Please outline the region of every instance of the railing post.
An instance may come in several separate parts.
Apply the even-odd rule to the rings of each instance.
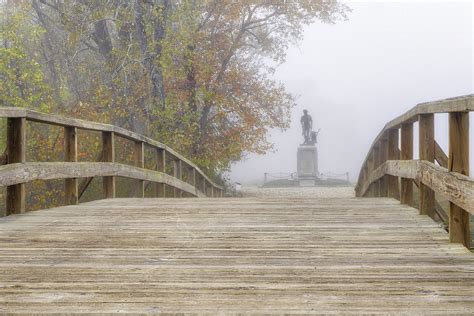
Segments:
[[[388,160],[399,160],[399,129],[390,129],[388,132]],[[390,198],[400,199],[399,181],[397,176],[387,175],[388,195]]]
[[[211,185],[211,197],[214,198],[214,185]]]
[[[178,179],[184,182],[183,164],[183,163],[180,159],[178,162]],[[183,196],[185,192],[181,190],[179,190],[179,194],[178,195],[180,198],[183,197]]]
[[[207,195],[206,180],[204,176],[203,178],[203,185],[202,183],[203,191],[204,195],[207,196],[208,194]]]
[[[102,139],[103,161],[106,162],[115,162],[115,140],[114,142],[115,137],[114,132],[102,132]],[[116,194],[115,177],[113,176],[107,176],[103,178],[103,193],[105,198],[115,198]]]
[[[448,170],[451,172],[456,172],[469,176],[469,112],[455,112],[449,114],[449,155]],[[451,202],[450,204],[449,223],[449,228],[450,242],[457,243],[461,243],[469,249],[471,241],[469,217],[469,213]]]
[[[7,118],[7,163],[9,164],[26,162],[26,118]],[[6,215],[24,213],[26,208],[26,200],[25,183],[7,186],[6,207]]]
[[[196,177],[196,169],[192,167],[191,170],[192,170],[191,173],[192,171],[191,178],[192,184],[196,191],[197,191],[197,189],[196,184],[197,186]]]
[[[144,158],[145,146],[144,142],[140,141],[138,141],[134,143],[134,158],[135,166],[140,168],[144,168],[145,167]],[[144,198],[145,194],[145,184],[143,180],[136,180],[136,187],[134,188],[135,192],[135,197],[140,198]]]
[[[64,128],[64,156],[66,162],[78,162],[78,149],[77,132],[77,128],[68,126]],[[73,178],[71,179],[65,179],[65,203],[69,205],[74,205],[78,204],[79,200],[78,187],[78,178]]]
[[[375,171],[380,165],[380,150],[378,145],[375,145],[373,149],[374,169]],[[374,192],[374,196],[376,197],[380,197],[380,180],[378,180],[373,183]],[[347,175],[348,183],[349,181],[349,172]]]
[[[178,179],[180,179],[181,178],[180,173],[180,166],[179,160],[174,159],[173,162],[173,176]],[[178,193],[179,189],[175,187],[173,189],[173,197],[177,198],[179,194]]]
[[[419,117],[419,156],[420,160],[424,160],[429,162],[434,163],[435,157],[434,124],[434,114],[420,114]],[[420,182],[420,192],[419,196],[420,202],[420,215],[429,215],[432,219],[434,215],[435,201],[435,195],[434,191],[427,186]]]
[[[413,123],[404,123],[401,127],[401,155],[400,160],[413,160]],[[413,205],[413,183],[412,179],[401,178],[401,198],[400,200],[402,204],[409,205]]]
[[[381,165],[387,161],[388,155],[388,141],[386,133],[384,133],[384,134],[380,140],[380,163]],[[388,197],[388,189],[387,176],[383,176],[380,180],[380,196],[383,197]]]
[[[164,173],[166,173],[166,151],[165,149],[157,148],[156,152],[157,158],[157,171]],[[166,197],[166,184],[164,183],[155,183],[156,198],[157,197]]]
[[[374,152],[372,151],[369,156],[367,162],[367,178],[370,178],[370,176],[373,172],[375,170],[374,163],[375,165]],[[369,185],[369,186],[367,194],[368,197],[375,197],[375,183],[373,183]]]

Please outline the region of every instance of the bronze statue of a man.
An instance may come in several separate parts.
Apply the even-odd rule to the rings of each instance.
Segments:
[[[311,138],[311,133],[313,126],[313,122],[312,117],[308,114],[308,110],[304,109],[306,110],[303,110],[304,115],[301,118],[302,131],[304,139],[304,144],[308,144],[310,142]]]

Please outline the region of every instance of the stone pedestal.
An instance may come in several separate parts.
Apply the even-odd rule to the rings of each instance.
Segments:
[[[298,149],[297,154],[297,168],[298,178],[301,180],[306,180],[317,179],[319,175],[318,164],[318,154],[316,146],[305,145],[301,145]]]

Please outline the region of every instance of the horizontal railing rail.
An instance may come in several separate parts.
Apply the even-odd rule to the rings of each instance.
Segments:
[[[435,198],[435,193],[441,194],[451,203],[448,218],[450,242],[462,243],[469,248],[472,240],[470,230],[469,215],[474,213],[474,180],[469,177],[469,112],[474,111],[474,94],[453,98],[420,104],[385,125],[372,144],[362,166],[356,187],[356,195],[360,197],[392,197],[400,200],[402,204],[414,205],[413,183],[419,184],[419,202],[420,214],[432,216],[436,213],[445,218]],[[434,115],[440,113],[449,113],[449,152],[447,156],[435,139]],[[419,160],[413,160],[413,126],[414,122],[418,122],[419,140]]]
[[[22,108],[0,107],[0,118],[7,118],[7,147],[0,160],[0,186],[7,186],[6,205],[7,215],[25,212],[26,206],[25,183],[37,180],[52,180],[65,179],[65,195],[67,204],[79,204],[79,197],[83,194],[91,180],[96,177],[103,177],[103,198],[112,198],[116,197],[115,186],[115,177],[122,177],[137,180],[137,197],[145,197],[145,182],[155,183],[155,197],[166,197],[167,186],[171,188],[172,195],[177,198],[186,194],[197,197],[222,197],[224,188],[211,180],[199,167],[171,148],[162,143],[134,132],[112,125],[42,113]],[[26,125],[28,121],[63,127],[64,131],[64,162],[26,162]],[[97,162],[78,162],[78,130],[100,132],[102,137],[101,153]],[[134,166],[115,162],[115,140],[116,136],[134,142]],[[145,168],[145,147],[155,150],[155,170]],[[172,176],[166,173],[166,160],[172,161]],[[78,181],[81,177],[83,181],[80,187]]]

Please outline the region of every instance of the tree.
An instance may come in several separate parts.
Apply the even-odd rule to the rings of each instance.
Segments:
[[[2,20],[13,22],[16,15],[23,17],[14,24],[5,24],[3,37],[16,36],[14,28],[23,29],[20,41],[8,40],[19,47],[16,51],[9,48],[2,62],[12,66],[16,57],[21,71],[30,75],[20,80],[13,67],[7,67],[0,88],[4,96],[16,95],[16,102],[8,101],[10,105],[27,106],[92,120],[112,123],[158,139],[182,152],[208,171],[217,174],[229,167],[231,161],[240,159],[244,152],[263,153],[272,148],[266,137],[271,128],[286,129],[289,125],[289,112],[295,101],[282,85],[271,78],[275,68],[284,61],[287,48],[302,39],[304,26],[318,20],[331,24],[344,17],[349,8],[335,0],[296,0],[274,1],[248,0],[112,0],[102,1],[8,0],[1,3]]]

